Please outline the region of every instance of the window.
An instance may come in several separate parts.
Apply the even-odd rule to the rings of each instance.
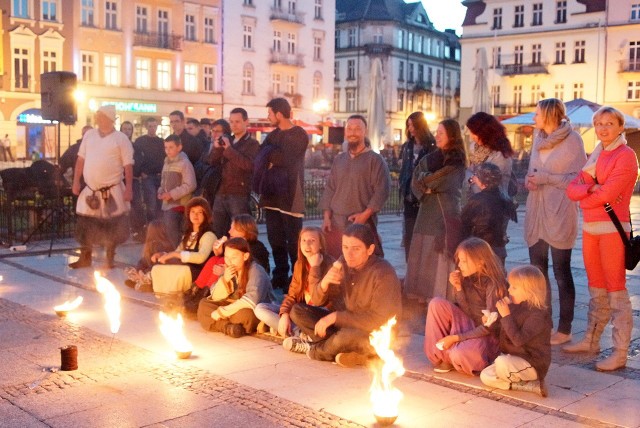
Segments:
[[[631,8],[630,20],[635,21],[636,21],[640,20],[640,4],[633,4],[632,3]]]
[[[57,21],[57,0],[42,0],[42,19],[48,21]]]
[[[436,71],[436,87],[439,88],[441,87],[441,74],[442,70],[438,69]]]
[[[94,66],[96,62],[95,59],[95,54],[89,53],[82,53],[81,56],[81,75],[80,77],[83,82],[91,83],[95,82]]]
[[[640,100],[640,81],[630,81],[628,83],[627,100],[633,100],[635,101]]]
[[[212,17],[205,17],[204,20],[204,42],[207,43],[214,44],[215,42],[215,35],[214,28],[215,30],[214,22],[214,18]]]
[[[431,48],[432,40],[429,38],[427,38],[424,43],[424,54],[427,55],[431,55]]]
[[[564,84],[555,84],[554,93],[554,97],[560,100],[563,100],[564,98]]]
[[[12,0],[13,8],[13,15],[11,16],[22,18],[30,18],[29,7],[29,0]]]
[[[542,19],[543,15],[543,4],[541,3],[536,3],[534,4],[533,5],[533,15],[532,26],[538,26],[542,25],[543,21]]]
[[[381,27],[375,27],[375,32],[373,36],[373,43],[377,43],[379,44],[383,43],[383,28]]]
[[[400,90],[398,91],[397,102],[397,112],[401,112],[404,111],[404,94],[405,96],[404,90]]]
[[[296,12],[296,0],[289,0],[288,3],[288,13],[291,14],[295,14]]]
[[[105,29],[116,30],[117,28],[117,3],[114,1],[105,1]]]
[[[334,61],[334,79],[335,81],[339,81],[340,80],[339,73],[340,69],[340,65],[339,61]]]
[[[320,98],[321,93],[322,81],[322,77],[321,73],[317,71],[314,74],[312,86],[312,96],[314,100],[316,100]]]
[[[58,67],[57,66],[57,53],[54,51],[42,51],[42,72],[44,73],[57,71]]]
[[[502,27],[502,8],[494,8],[493,11],[493,24],[492,29],[501,29]]]
[[[629,52],[628,56],[629,62],[628,71],[640,71],[640,41],[629,41]]]
[[[356,29],[354,28],[349,28],[348,31],[348,47],[352,47],[356,46]]]
[[[322,20],[323,19],[322,14],[322,0],[315,0],[314,7],[314,19],[318,20]]]
[[[445,88],[447,89],[451,89],[451,72],[447,70],[445,73]]]
[[[273,34],[273,39],[272,48],[273,52],[281,52],[281,32],[279,31],[274,31]]]
[[[404,82],[405,78],[404,76],[405,72],[405,65],[404,61],[399,61],[398,77],[398,81],[400,82]]]
[[[415,42],[415,52],[420,53],[422,53],[423,47],[423,36],[421,35],[416,35]]]
[[[428,67],[427,70],[427,82],[430,84],[432,84],[433,80],[433,69],[432,67]]]
[[[513,106],[515,110],[515,112],[520,112],[522,101],[522,87],[521,85],[518,85],[514,86],[514,91]]]
[[[584,63],[585,61],[585,41],[583,40],[581,41],[576,41],[575,43],[574,58],[574,63]]]
[[[541,44],[536,44],[532,45],[532,64],[537,65],[541,64]]]
[[[104,57],[104,81],[105,85],[110,86],[120,86],[120,57],[117,55],[113,55],[105,54]]]
[[[348,60],[347,63],[347,80],[355,80],[355,60]]]
[[[498,85],[493,85],[491,89],[492,98],[493,106],[496,107],[500,106],[500,86]]]
[[[296,91],[295,76],[292,75],[288,75],[286,81],[287,79],[286,86],[286,91],[287,93],[292,95],[296,93]]]
[[[253,6],[253,0],[244,0],[243,3],[246,6]]]
[[[272,91],[274,95],[280,94],[281,92],[281,74],[279,73],[273,73],[272,76]]]
[[[341,34],[340,30],[335,30],[335,48],[339,48],[341,47],[340,40]]]
[[[397,47],[400,49],[403,49],[404,47],[404,30],[399,30],[398,33]]]
[[[253,27],[250,25],[247,24],[243,25],[243,49],[248,50],[252,50],[253,48]]]
[[[564,64],[565,62],[565,54],[566,50],[565,49],[566,45],[565,42],[557,42],[555,45],[555,64]]]
[[[137,58],[135,62],[136,70],[136,88],[143,89],[150,89],[150,60],[146,58]]]
[[[543,98],[539,83],[536,85],[532,85],[531,88],[531,102],[532,104],[536,104]]]
[[[250,64],[245,64],[243,68],[243,86],[242,93],[245,95],[253,95],[253,66]]]
[[[582,83],[575,83],[574,86],[573,99],[583,98],[583,94],[584,84]]]
[[[171,62],[166,60],[157,60],[157,90],[169,91],[171,88],[171,76],[170,72],[171,66]]]
[[[414,65],[413,63],[409,63],[408,65],[408,69],[407,82],[409,83],[413,83],[414,81]]]
[[[424,65],[422,64],[418,64],[417,71],[417,80],[419,83],[423,83],[424,81]]]
[[[148,8],[144,6],[136,6],[136,33],[146,34],[148,31]]]
[[[15,89],[29,89],[29,82],[30,78],[29,73],[29,53],[28,49],[20,48],[14,48],[14,67]]]
[[[501,66],[501,47],[499,46],[497,47],[493,47],[492,52],[492,67],[495,68],[500,68]]]
[[[562,0],[564,1],[557,1],[556,4],[556,19],[555,23],[559,23],[558,24],[567,22],[567,4],[566,0]]]
[[[204,92],[215,92],[215,66],[211,65],[203,65],[203,84]]]
[[[409,32],[407,36],[407,49],[410,51],[414,50],[413,49],[413,40],[414,34],[410,32]]]
[[[354,89],[347,89],[346,92],[346,111],[348,112],[352,112],[356,110],[356,90]]]
[[[273,8],[279,10],[283,9],[282,8],[282,0],[274,0],[273,3]]]
[[[190,14],[186,14],[185,17],[185,36],[184,34],[185,40],[191,41],[195,41],[196,39],[196,35],[195,16]]]
[[[169,22],[169,10],[158,10],[158,23],[157,21],[158,29],[158,35],[165,40],[164,41],[163,45],[168,46]]]
[[[514,23],[513,27],[523,27],[524,25],[524,5],[517,5],[519,6],[515,6]]]
[[[320,37],[314,37],[314,60],[319,61],[323,60],[322,59],[322,38]]]
[[[197,92],[197,64],[189,63],[185,63],[184,68],[184,88],[185,92]]]
[[[295,54],[296,52],[296,35],[293,33],[288,33],[287,42],[287,53],[290,54]]]
[[[523,45],[519,45],[514,47],[514,71],[518,72],[522,72],[523,56]]]
[[[339,110],[340,104],[340,89],[338,88],[339,89],[334,89],[333,100],[333,111],[336,112],[341,111]]]
[[[94,26],[94,0],[82,0],[81,7],[81,24],[84,26]]]
[[[414,102],[414,94],[410,93],[408,93],[406,99],[407,97],[407,111],[411,111],[411,113],[414,109],[413,110]]]

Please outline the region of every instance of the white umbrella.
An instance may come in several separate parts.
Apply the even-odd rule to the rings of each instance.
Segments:
[[[576,127],[587,128],[592,127],[592,119],[594,112],[599,109],[602,105],[580,98],[573,100],[565,103],[566,110],[571,124]],[[517,125],[533,125],[533,120],[534,112],[531,112],[506,119],[501,122],[506,125],[512,124]],[[640,120],[625,114],[625,128],[640,128]]]
[[[474,89],[473,96],[472,113],[483,112],[490,113],[491,109],[489,92],[487,79],[488,67],[487,57],[485,47],[480,47],[476,53],[476,60],[474,68],[475,72]]]
[[[368,134],[372,149],[377,152],[384,148],[383,137],[386,132],[386,117],[384,97],[384,90],[382,64],[380,58],[374,58],[372,63],[368,112]]]

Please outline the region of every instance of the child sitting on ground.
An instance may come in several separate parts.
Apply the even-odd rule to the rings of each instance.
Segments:
[[[257,331],[264,334],[268,330],[276,332],[283,337],[298,335],[299,329],[290,321],[290,312],[295,303],[312,305],[311,297],[315,288],[332,266],[334,259],[326,253],[326,246],[324,236],[320,227],[306,226],[301,230],[298,240],[298,257],[293,270],[293,275],[289,289],[281,305],[270,303],[260,303],[254,310],[255,314],[261,321]]]
[[[144,245],[142,251],[142,256],[135,267],[129,267],[124,270],[127,277],[125,283],[127,286],[143,292],[151,292],[153,291],[150,273],[153,263],[151,259],[153,254],[161,252],[168,252],[172,250],[173,246],[167,232],[165,223],[160,219],[155,219],[150,222],[148,226]]]
[[[513,268],[508,277],[509,287],[509,296],[497,302],[496,307],[501,317],[500,350],[502,354],[496,358],[495,362],[482,371],[480,377],[485,385],[505,390],[516,390],[534,392],[546,398],[547,392],[544,380],[551,362],[551,350],[550,339],[552,324],[550,313],[546,306],[546,296],[547,290],[545,278],[539,269],[530,265]]]
[[[213,255],[207,262],[189,290],[186,291],[183,298],[184,306],[186,312],[196,314],[199,302],[202,298],[209,296],[210,288],[224,272],[224,245],[227,240],[226,235],[213,243]],[[229,232],[229,238],[234,238],[238,237],[243,238],[248,242],[250,249],[250,253],[254,261],[264,268],[265,271],[268,275],[270,270],[269,259],[269,252],[261,241],[258,240],[258,230],[256,221],[251,215],[245,214],[241,214],[233,217]]]

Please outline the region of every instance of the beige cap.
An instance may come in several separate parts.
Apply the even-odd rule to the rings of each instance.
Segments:
[[[115,106],[111,105],[102,105],[97,111],[97,113],[101,113],[107,117],[109,119],[114,122],[115,122],[116,118],[116,113]]]

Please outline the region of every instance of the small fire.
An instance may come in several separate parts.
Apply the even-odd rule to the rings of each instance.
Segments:
[[[83,302],[83,298],[82,296],[78,296],[72,301],[66,301],[62,304],[54,307],[54,311],[59,312],[67,312],[73,310],[74,310],[79,307],[79,305]]]
[[[109,280],[101,276],[99,272],[95,270],[94,275],[96,282],[96,289],[103,295],[105,302],[104,307],[110,322],[111,333],[115,334],[118,332],[121,324],[120,321],[121,310],[120,301],[120,294]]]
[[[183,329],[184,323],[181,314],[177,314],[175,319],[161,311],[159,314],[160,322],[160,330],[164,336],[171,345],[176,353],[180,356],[182,354],[190,354],[192,350],[192,345],[185,337]]]
[[[388,425],[393,423],[398,415],[398,405],[403,396],[402,392],[396,388],[392,386],[392,382],[398,377],[402,376],[405,371],[402,362],[395,354],[391,348],[391,332],[393,327],[397,322],[395,316],[379,329],[370,334],[370,342],[383,363],[374,367],[374,377],[370,388],[371,400],[373,407],[374,414],[379,423],[383,425]]]

